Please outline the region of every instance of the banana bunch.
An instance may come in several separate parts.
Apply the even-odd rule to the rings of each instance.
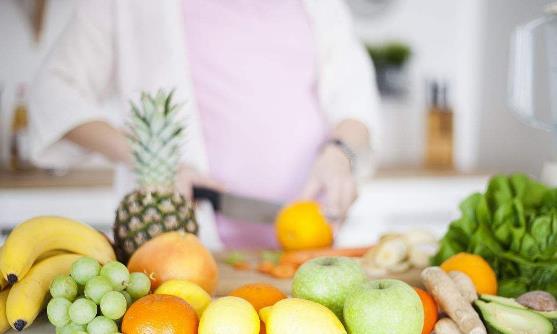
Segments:
[[[2,275],[0,286],[3,290],[7,285],[12,285],[8,290],[4,290],[0,293],[0,334],[10,327],[20,331],[28,327],[46,305],[49,295],[49,287],[51,282],[56,276],[69,274],[71,264],[82,256],[88,256],[96,259],[103,264],[116,259],[112,246],[105,236],[89,226],[67,218],[48,216],[40,216],[26,221],[16,227],[11,233],[0,250],[0,271]]]
[[[436,253],[438,246],[438,242],[434,235],[429,232],[421,230],[414,230],[404,233],[391,233],[382,236],[377,245],[372,248],[364,255],[362,263],[363,267],[370,276],[382,276],[391,273],[402,273],[414,268],[423,269],[429,265],[429,258]]]

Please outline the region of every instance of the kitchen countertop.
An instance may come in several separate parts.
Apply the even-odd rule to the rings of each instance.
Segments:
[[[36,170],[13,172],[15,171],[0,170],[0,189],[18,189],[41,188],[79,188],[102,187],[111,187],[113,180],[113,170],[107,169],[71,170],[59,175],[43,170],[36,169]]]
[[[60,175],[56,175],[48,171],[36,169],[36,170],[16,172],[4,170],[0,170],[0,189],[61,188],[80,188],[111,187],[113,182],[114,174],[113,170],[109,169],[92,169],[70,170]],[[372,178],[377,180],[386,179],[422,178],[453,177],[464,177],[488,175],[490,173],[482,172],[463,172],[452,170],[436,170],[413,167],[391,168],[379,169]]]

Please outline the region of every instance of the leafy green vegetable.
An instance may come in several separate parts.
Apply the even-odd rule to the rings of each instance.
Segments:
[[[496,272],[499,282],[499,294],[503,296],[514,297],[531,290],[545,290],[557,296],[557,189],[552,189],[522,174],[515,174],[508,176],[495,176],[490,180],[487,191],[483,194],[476,193],[465,199],[460,205],[461,217],[451,223],[447,232],[441,241],[439,251],[432,259],[432,264],[438,265],[446,259],[460,252],[467,252],[477,254],[485,258]]]

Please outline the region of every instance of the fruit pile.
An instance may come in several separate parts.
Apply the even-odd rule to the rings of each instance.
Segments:
[[[115,260],[115,255],[112,247],[106,237],[89,226],[67,218],[44,216],[31,219],[22,223],[13,230],[3,245],[0,254],[0,270],[2,274],[0,285],[3,290],[0,296],[0,332],[4,332],[11,327],[17,331],[21,331],[30,326],[35,320],[44,307],[49,297],[49,288],[51,283],[57,276],[68,274],[73,263],[84,255],[91,257],[103,264]]]
[[[91,257],[83,257],[72,263],[69,275],[60,275],[53,280],[50,286],[51,299],[47,306],[47,313],[49,321],[56,327],[58,333],[73,333],[79,330],[92,334],[109,334],[118,332],[116,321],[122,318],[133,301],[138,299],[148,294],[151,287],[150,279],[143,273],[130,273],[125,265],[119,262],[113,261],[107,263],[101,267],[100,263]]]

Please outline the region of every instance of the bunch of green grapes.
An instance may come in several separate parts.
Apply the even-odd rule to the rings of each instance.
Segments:
[[[143,273],[130,273],[124,264],[114,261],[108,263],[102,266],[95,259],[88,257],[83,257],[72,264],[70,275],[59,276],[52,281],[50,288],[51,299],[47,306],[47,313],[49,321],[57,328],[56,333],[65,334],[87,333],[92,334],[111,334],[118,333],[118,323],[125,313],[132,302],[148,294],[151,287],[150,279]]]

